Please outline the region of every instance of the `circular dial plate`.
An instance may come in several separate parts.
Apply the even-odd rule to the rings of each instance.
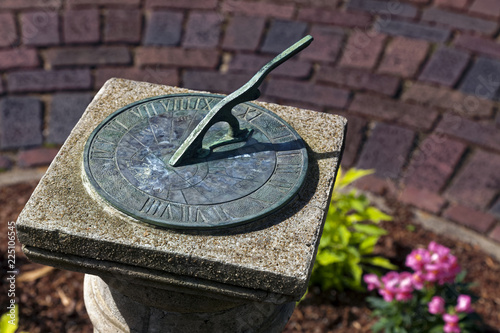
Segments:
[[[207,157],[192,160],[180,166],[172,167],[168,162],[176,150],[203,118],[224,96],[207,94],[181,94],[154,97],[128,105],[107,117],[93,132],[87,142],[84,153],[84,169],[88,179],[98,193],[116,208],[140,220],[160,226],[189,229],[205,229],[226,227],[255,220],[271,213],[283,206],[296,194],[304,181],[307,170],[307,152],[302,139],[286,122],[270,111],[251,103],[242,103],[233,108],[232,112],[238,119],[242,128],[252,129],[252,134],[243,142],[233,143],[216,147]],[[221,122],[212,126],[205,136],[204,143],[223,138],[229,128],[228,124]]]

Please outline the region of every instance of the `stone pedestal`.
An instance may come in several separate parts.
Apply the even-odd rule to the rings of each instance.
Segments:
[[[291,125],[302,137],[308,146],[309,166],[305,184],[294,201],[275,213],[254,223],[212,233],[182,232],[159,228],[141,222],[116,210],[101,198],[86,181],[82,171],[84,146],[92,130],[109,114],[132,102],[157,95],[192,92],[185,89],[117,79],[113,79],[107,82],[91,103],[34,192],[17,222],[18,236],[25,253],[31,260],[56,267],[88,273],[85,280],[85,302],[96,332],[281,332],[291,314],[295,303],[305,293],[317,249],[341,153],[346,123],[342,117],[273,104],[257,103],[276,113]]]

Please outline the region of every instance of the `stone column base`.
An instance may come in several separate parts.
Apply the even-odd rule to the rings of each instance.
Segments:
[[[125,332],[150,333],[211,333],[244,333],[256,332],[269,333],[282,332],[294,309],[296,303],[292,302],[278,305],[270,303],[251,302],[247,303],[232,303],[220,300],[211,300],[212,304],[201,313],[199,304],[193,304],[193,312],[187,312],[185,300],[193,297],[188,295],[169,291],[171,297],[164,297],[171,304],[166,304],[160,308],[146,305],[135,300],[114,288],[110,287],[104,280],[97,276],[86,274],[84,282],[84,299],[87,311],[94,326],[94,333],[121,333]],[[167,309],[175,308],[177,302],[183,303],[181,312],[175,312]],[[156,291],[150,288],[146,294],[164,294],[166,290]],[[123,286],[117,289],[123,290]]]

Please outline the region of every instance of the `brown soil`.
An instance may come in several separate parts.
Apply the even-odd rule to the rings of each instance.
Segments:
[[[51,270],[42,265],[30,263],[22,253],[18,243],[15,251],[17,255],[16,265],[20,272],[17,278],[16,298],[20,308],[20,331],[37,332],[92,332],[92,328],[84,307],[82,290],[83,274],[55,269]],[[477,282],[475,293],[482,297],[474,306],[489,327],[489,332],[500,332],[500,291],[498,284],[500,273],[500,263],[482,252],[479,248],[432,233],[411,222],[412,217],[406,209],[395,204],[395,221],[383,224],[390,234],[383,238],[377,248],[377,253],[387,257],[404,269],[404,258],[413,248],[427,245],[431,239],[450,247],[459,260],[462,267],[468,271],[467,280]],[[364,300],[366,294],[350,292],[339,293],[334,291],[322,292],[316,288],[312,288],[305,300],[300,303],[284,332],[369,332],[373,320],[370,316],[370,311]],[[2,267],[7,267],[6,250],[7,222],[15,220],[37,184],[31,183],[0,188],[0,256],[2,260]],[[5,310],[9,301],[7,297],[8,283],[2,278],[0,289],[0,308]]]

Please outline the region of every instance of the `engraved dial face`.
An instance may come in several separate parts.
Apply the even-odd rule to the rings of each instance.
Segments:
[[[277,210],[293,198],[303,183],[307,169],[307,154],[305,146],[299,135],[277,115],[252,103],[243,103],[233,108],[232,113],[237,117],[241,127],[252,130],[251,134],[245,141],[218,146],[206,157],[193,159],[179,166],[173,167],[168,162],[177,149],[209,111],[221,100],[222,96],[203,94],[180,94],[155,97],[131,104],[113,113],[96,128],[88,140],[84,153],[84,168],[86,176],[97,192],[116,208],[140,220],[160,226],[185,229],[206,229],[227,227],[256,220]],[[230,126],[222,122],[212,126],[205,136],[204,142],[213,142],[224,137]]]

